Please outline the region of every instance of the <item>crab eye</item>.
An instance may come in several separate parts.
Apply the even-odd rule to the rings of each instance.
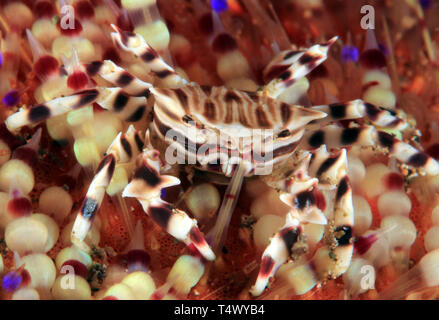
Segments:
[[[289,130],[285,130],[281,131],[278,135],[277,134],[278,138],[282,138],[290,136],[290,134],[291,134]]]
[[[190,124],[195,122],[192,117],[188,115],[184,115],[182,119],[184,122]]]

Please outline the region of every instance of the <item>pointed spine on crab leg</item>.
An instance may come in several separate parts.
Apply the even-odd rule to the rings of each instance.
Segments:
[[[113,40],[121,49],[132,53],[137,57],[138,57],[147,64],[153,74],[166,83],[168,87],[174,88],[187,84],[187,81],[178,75],[176,71],[166,63],[152,47],[150,47],[143,37],[134,33],[124,31],[112,24],[113,29],[117,32],[110,33]]]
[[[408,144],[398,139],[392,135],[386,132],[378,130],[371,126],[365,126],[348,128],[344,128],[334,125],[328,125],[320,130],[309,133],[304,137],[302,147],[308,149],[314,149],[319,147],[324,144],[333,148],[339,148],[352,145],[367,146],[376,146],[388,150],[389,154],[393,156],[401,162],[429,175],[437,175],[439,172],[439,163],[431,157]]]
[[[83,201],[73,227],[71,237],[71,241],[79,247],[88,251],[88,246],[83,242],[90,228],[94,218],[100,207],[104,197],[106,189],[109,185],[112,179],[115,169],[117,163],[125,163],[129,162],[136,157],[140,149],[137,145],[137,133],[132,125],[125,134],[120,133],[109,147],[107,151],[107,155],[100,162],[95,175],[89,187],[86,195]]]
[[[179,184],[180,182],[177,178],[172,176],[160,175],[160,165],[159,152],[156,150],[151,150],[145,149],[139,162],[138,167],[131,182],[125,188],[122,195],[124,197],[135,197],[141,204],[145,212],[152,218],[154,222],[167,231],[170,235],[183,242],[188,246],[192,244],[207,260],[214,260],[215,256],[197,226],[197,222],[189,217],[185,212],[176,208],[171,204],[160,199],[161,189]]]
[[[263,89],[265,94],[273,98],[277,98],[282,92],[309,73],[327,59],[327,55],[330,48],[338,38],[336,36],[324,44],[318,44],[313,46],[306,50],[300,51],[292,51],[286,52],[282,55],[283,60],[279,62],[276,62],[268,66],[265,70],[266,77],[273,79]]]

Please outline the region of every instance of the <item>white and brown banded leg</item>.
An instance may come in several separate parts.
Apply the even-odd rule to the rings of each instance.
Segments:
[[[293,247],[297,242],[300,236],[303,232],[302,228],[300,225],[300,221],[292,216],[289,212],[286,217],[286,224],[271,238],[270,243],[264,251],[262,257],[261,263],[257,278],[255,283],[250,290],[250,293],[254,296],[258,296],[263,293],[270,280],[275,274],[279,268],[281,266],[286,263],[291,255]]]
[[[6,125],[11,130],[15,130],[27,125],[32,125],[48,119],[97,102],[103,108],[113,112],[120,118],[129,122],[136,122],[143,118],[147,107],[147,101],[146,97],[135,97],[130,95],[120,88],[113,88],[97,87],[97,88],[81,91],[69,96],[61,97],[39,105],[34,106],[28,109],[20,109],[17,113],[13,114],[6,119]]]
[[[338,38],[336,36],[324,44],[317,44],[305,50],[293,51],[291,50],[282,52],[279,56],[275,58],[273,62],[268,65],[264,71],[264,77],[271,80],[264,88],[264,93],[273,98],[277,98],[282,92],[294,84],[298,80],[308,74],[327,59],[327,55],[330,48]]]
[[[134,33],[123,31],[116,26],[112,25],[113,29],[117,32],[110,33],[113,40],[122,50],[133,53],[137,57],[144,61],[151,70],[153,74],[166,83],[169,88],[177,88],[186,85],[188,82],[177,74],[177,72],[163,60],[155,50],[147,44],[143,37]]]
[[[143,96],[149,99],[150,93],[149,89],[153,86],[149,83],[139,79],[122,68],[110,60],[106,60],[104,61],[95,61],[88,64],[83,65],[85,71],[90,77],[94,77],[99,76],[111,83],[122,89],[130,95],[135,96]]]
[[[101,205],[107,188],[110,183],[117,164],[124,163],[128,163],[134,160],[141,151],[143,147],[143,143],[138,131],[131,125],[125,134],[120,133],[107,150],[107,154],[100,162],[80,208],[72,229],[71,239],[74,244],[86,250],[90,249],[83,242]]]
[[[310,132],[305,135],[301,144],[301,148],[310,149],[316,149],[325,144],[329,148],[341,148],[353,145],[363,146],[365,147],[372,146],[388,150],[389,154],[393,156],[399,161],[414,168],[424,172],[429,175],[435,175],[439,174],[439,163],[428,155],[418,150],[412,146],[398,139],[392,135],[386,132],[378,130],[371,126],[365,126],[349,128],[345,128],[335,125],[328,125],[319,130]]]
[[[197,225],[197,221],[191,218],[183,211],[176,208],[171,204],[161,200],[160,195],[163,188],[169,187],[180,183],[179,179],[172,176],[160,175],[159,171],[160,167],[160,160],[158,156],[158,151],[152,150],[145,150],[141,160],[138,164],[138,166],[132,180],[126,187],[123,192],[123,197],[135,197],[141,203],[144,210],[151,218],[152,220],[174,237],[189,246],[193,245],[200,253],[204,258],[210,261],[215,259],[215,255],[204,238]]]
[[[368,119],[375,126],[397,130],[403,130],[407,127],[407,123],[402,119],[398,117],[392,112],[384,108],[380,108],[376,106],[358,99],[352,101],[311,107],[312,110],[320,111],[327,114],[326,118],[314,121],[311,125],[343,120],[350,120],[364,118]]]

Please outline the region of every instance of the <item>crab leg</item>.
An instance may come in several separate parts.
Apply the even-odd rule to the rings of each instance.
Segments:
[[[262,294],[269,282],[270,278],[272,278],[280,266],[284,264],[288,259],[291,253],[292,248],[297,241],[299,236],[302,232],[302,228],[300,226],[300,221],[288,213],[286,219],[285,225],[276,233],[263,253],[260,269],[254,286],[250,289],[250,293],[254,296],[258,296]]]
[[[365,118],[369,119],[374,125],[381,127],[389,128],[397,130],[402,130],[406,128],[407,124],[404,120],[399,118],[386,109],[380,108],[359,99],[343,103],[336,103],[328,105],[316,106],[310,108],[314,110],[324,112],[328,115],[326,118],[315,121],[319,124],[326,122]]]
[[[178,178],[159,174],[160,164],[159,153],[155,150],[145,150],[132,180],[123,191],[123,197],[135,197],[141,204],[144,210],[157,224],[168,232],[172,236],[188,245],[193,245],[200,253],[204,258],[211,261],[215,259],[215,255],[205,240],[198,227],[196,220],[190,218],[185,212],[178,209],[168,202],[161,200],[160,195],[162,189],[168,187],[181,183]]]
[[[420,151],[408,144],[383,131],[377,130],[371,126],[367,126],[348,128],[344,128],[334,125],[329,125],[317,131],[311,132],[304,137],[302,148],[314,149],[319,147],[324,144],[331,148],[339,148],[352,145],[367,146],[375,146],[389,150],[390,154],[403,163],[424,171],[429,175],[435,175],[439,174],[439,166],[438,162],[426,154]]]
[[[112,88],[98,87],[96,88],[82,91],[69,96],[58,98],[43,104],[37,105],[27,109],[20,109],[18,113],[13,114],[7,118],[6,123],[7,127],[11,130],[17,129],[22,127],[40,122],[52,117],[66,113],[93,103],[97,103],[105,109],[115,112],[119,117],[131,122],[135,122],[140,120],[145,112],[147,99],[144,97],[133,97],[129,95],[123,90],[119,88]]]
[[[94,77],[98,75],[104,79],[114,84],[118,87],[122,89],[127,93],[133,96],[145,96],[147,99],[150,95],[149,90],[152,86],[150,83],[142,81],[133,75],[129,73],[119,66],[110,60],[106,60],[104,61],[97,61],[87,64],[83,65],[85,71],[90,77]]]
[[[151,70],[152,73],[162,80],[165,81],[168,86],[175,88],[187,84],[187,81],[178,75],[176,71],[164,61],[154,49],[147,44],[143,37],[134,33],[123,31],[113,24],[112,26],[115,31],[111,35],[113,40],[121,49],[132,53],[146,63]]]
[[[290,51],[282,52],[280,57],[276,58],[272,63],[268,65],[264,72],[267,78],[274,78],[264,88],[264,93],[272,98],[276,98],[285,90],[294,84],[298,80],[308,74],[327,59],[327,55],[330,48],[338,38],[336,36],[324,44],[318,44],[313,46],[306,50],[300,51]]]
[[[109,147],[107,151],[107,155],[100,162],[95,175],[89,187],[73,226],[71,237],[73,243],[82,248],[88,249],[83,242],[87,234],[91,227],[94,218],[100,207],[104,197],[106,189],[110,183],[115,169],[116,163],[127,163],[131,161],[135,158],[142,148],[139,144],[141,140],[132,124],[128,129],[126,134],[120,133]]]

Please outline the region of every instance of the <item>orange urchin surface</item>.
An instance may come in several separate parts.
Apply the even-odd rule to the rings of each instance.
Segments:
[[[439,117],[439,3],[434,1],[396,1],[208,0],[177,1],[71,0],[70,20],[57,0],[18,1],[8,0],[0,3],[0,254],[1,299],[193,299],[289,299],[293,300],[378,299],[438,299],[439,232],[438,173],[433,169],[439,159],[438,125]],[[304,141],[278,150],[279,161],[271,173],[234,180],[241,172],[238,164],[227,175],[222,167],[198,163],[170,163],[167,157],[169,143],[162,131],[187,127],[193,122],[196,133],[238,136],[257,122],[259,126],[284,129],[272,134],[280,141],[298,133],[285,126],[314,107],[328,105],[324,121],[317,118],[304,126]],[[291,190],[311,176],[313,159],[323,154],[330,160],[346,157],[330,184],[322,178],[334,162],[314,174],[321,180],[295,195]],[[377,133],[378,141],[368,145],[358,132],[369,126]],[[306,151],[310,156],[309,166],[297,174],[296,157]],[[67,291],[63,286],[66,274],[72,275],[75,288]],[[352,119],[344,116],[349,106],[360,104]],[[230,145],[218,143],[214,150],[231,152]],[[363,4],[373,8],[373,15],[365,19]],[[263,291],[254,289],[263,282]],[[289,109],[297,112],[292,120]]]

